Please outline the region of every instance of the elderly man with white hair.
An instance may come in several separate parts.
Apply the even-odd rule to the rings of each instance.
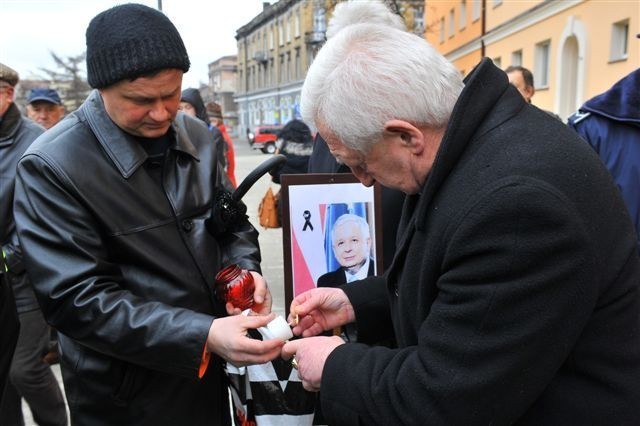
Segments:
[[[314,122],[333,155],[348,166],[365,186],[377,182],[407,193],[394,261],[384,276],[368,278],[336,288],[317,288],[296,296],[290,307],[291,317],[299,320],[293,332],[306,338],[291,341],[282,348],[284,358],[294,356],[305,389],[320,390],[321,409],[329,424],[531,425],[552,424],[635,424],[640,403],[640,265],[632,223],[619,193],[596,155],[566,126],[526,102],[503,73],[486,58],[463,80],[456,68],[421,38],[389,26],[360,23],[342,27],[322,48],[310,69],[301,94],[304,121]],[[356,322],[359,343],[346,343],[339,337],[315,336],[325,330]],[[385,337],[395,338],[396,347],[366,346]]]

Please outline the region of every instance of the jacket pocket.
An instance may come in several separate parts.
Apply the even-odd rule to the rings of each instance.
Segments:
[[[139,369],[134,365],[122,362],[120,370],[120,378],[116,385],[115,391],[112,396],[116,404],[122,406],[127,405],[134,395],[139,375]]]

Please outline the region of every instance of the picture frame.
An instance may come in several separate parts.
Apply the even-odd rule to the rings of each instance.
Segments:
[[[363,276],[378,275],[383,272],[383,254],[381,190],[377,183],[370,187],[364,186],[351,172],[337,174],[294,174],[281,176],[280,202],[282,210],[283,253],[285,296],[285,310],[287,316],[293,298],[305,291],[316,287],[320,278],[320,286],[337,286],[345,283],[347,279],[358,279]],[[366,243],[366,231],[368,226],[370,248],[366,248],[361,245],[346,249],[348,243],[358,244],[358,238],[353,236],[355,226],[359,227],[363,236],[359,244]],[[365,251],[370,255],[362,266],[348,264],[363,258]],[[346,214],[339,223],[334,233],[333,227],[339,217]],[[341,260],[336,257],[337,252]],[[357,273],[351,274],[357,269]]]

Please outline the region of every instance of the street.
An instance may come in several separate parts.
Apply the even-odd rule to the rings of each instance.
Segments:
[[[259,239],[262,255],[262,272],[269,285],[273,299],[273,311],[284,316],[285,308],[282,241],[282,229],[264,229],[259,226],[258,217],[258,207],[261,199],[270,184],[274,186],[274,193],[279,186],[271,183],[270,175],[266,174],[247,193],[243,198],[248,210],[248,214],[251,222],[260,232]],[[236,179],[239,184],[246,175],[262,162],[268,159],[270,155],[264,154],[260,151],[252,150],[245,139],[234,138],[234,143],[236,163]],[[26,403],[23,399],[23,410],[26,426],[37,426]],[[53,370],[62,388],[63,387],[59,363],[53,366]]]

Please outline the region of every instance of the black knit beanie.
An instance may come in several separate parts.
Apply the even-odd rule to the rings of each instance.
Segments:
[[[88,84],[94,88],[103,88],[124,79],[133,79],[163,69],[175,68],[188,72],[190,65],[188,55],[182,40],[176,28],[164,14],[152,8],[138,4],[124,4],[104,11],[93,18],[86,31],[86,51]]]

